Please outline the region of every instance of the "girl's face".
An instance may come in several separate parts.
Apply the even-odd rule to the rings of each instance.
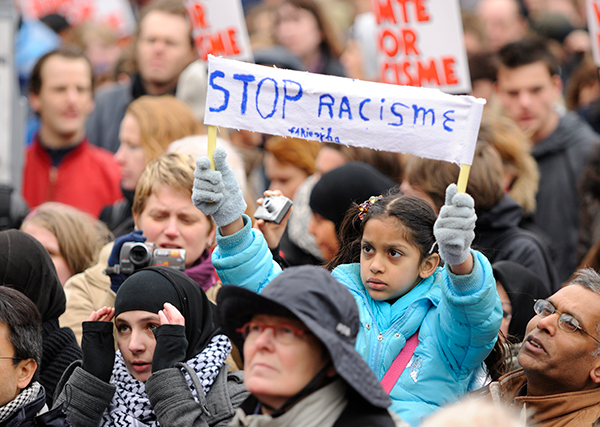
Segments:
[[[275,337],[273,328],[265,329],[260,332],[258,328],[247,336],[244,342],[243,350],[244,356],[244,383],[247,389],[263,403],[275,408],[281,407],[288,399],[296,394],[306,386],[325,365],[327,360],[320,343],[316,337],[307,331],[303,323],[298,320],[284,317],[269,315],[255,315],[251,320],[262,325],[274,326],[279,325],[289,325],[298,330],[306,332],[298,336],[289,334],[285,337]]]
[[[316,18],[311,12],[305,9],[298,8],[288,3],[284,3],[278,8],[276,25],[275,30],[275,36],[278,42],[292,53],[301,58],[312,55],[317,52],[322,39],[322,35]]]
[[[122,177],[121,185],[126,190],[134,190],[141,175],[147,163],[145,152],[142,145],[141,138],[141,128],[139,123],[134,115],[127,113],[121,122],[119,134],[120,146],[114,156],[116,162],[120,165]]]
[[[30,235],[40,242],[48,252],[54,264],[60,281],[63,287],[65,283],[73,274],[60,250],[57,238],[53,233],[46,228],[31,221],[27,221],[22,228],[22,231]]]
[[[387,217],[383,218],[372,218],[365,224],[361,244],[360,269],[362,282],[370,296],[375,300],[384,301],[396,300],[408,292],[423,278],[429,277],[435,270],[439,261],[437,254],[428,257],[422,261],[419,250],[403,237],[409,231],[394,217]]]
[[[128,370],[135,379],[141,382],[146,382],[152,373],[152,361],[156,343],[153,331],[160,323],[158,314],[146,311],[136,310],[124,312],[118,315],[115,321],[117,332],[117,343],[118,347],[121,352]]]

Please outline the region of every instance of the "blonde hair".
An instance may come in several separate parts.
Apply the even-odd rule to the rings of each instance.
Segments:
[[[141,133],[140,138],[142,146],[146,155],[146,161],[148,162],[162,155],[170,143],[181,138],[202,133],[203,129],[200,123],[196,120],[192,111],[188,106],[171,95],[153,96],[146,95],[134,100],[128,107],[125,114],[132,114],[139,123]]]
[[[181,153],[169,153],[155,159],[148,164],[142,173],[136,187],[132,208],[132,212],[134,216],[139,216],[145,210],[148,198],[154,193],[164,186],[168,187],[175,191],[189,195],[191,203],[191,197],[194,178],[194,171],[196,167],[195,161],[193,157],[187,154]],[[211,231],[214,226],[212,218],[208,215],[211,225]]]
[[[489,141],[486,128],[482,125],[480,136],[475,149],[474,157],[467,187],[467,191],[474,199],[476,209],[489,210],[504,196],[502,163],[498,153]],[[408,183],[424,192],[431,198],[435,205],[435,209],[439,211],[444,203],[446,186],[457,180],[460,170],[458,166],[454,164],[437,160],[425,159],[414,156],[407,156],[405,160],[405,178]]]
[[[307,140],[296,138],[286,138],[279,136],[275,136],[268,139],[265,145],[265,150],[270,153],[279,161],[285,163],[289,163],[305,171],[307,175],[312,175],[315,171],[315,160],[321,147],[320,143],[316,141]]]
[[[34,224],[45,228],[55,236],[58,242],[59,250],[71,272],[75,274],[80,273],[97,262],[99,252],[104,245],[111,241],[113,236],[105,224],[88,214],[70,206],[57,203],[49,203],[41,205],[26,218],[21,226],[21,231],[29,224]]]
[[[480,132],[480,139],[486,139],[496,150],[501,157],[503,169],[515,175],[514,179],[506,189],[514,200],[522,207],[525,215],[532,214],[536,208],[536,196],[539,185],[539,172],[536,161],[531,154],[531,143],[525,134],[513,120],[505,116],[497,115],[484,118]]]

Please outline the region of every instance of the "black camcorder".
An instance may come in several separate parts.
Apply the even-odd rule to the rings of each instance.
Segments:
[[[108,275],[115,274],[120,274],[129,275],[139,269],[149,266],[165,266],[175,268],[182,271],[185,270],[186,251],[183,249],[172,249],[156,247],[155,243],[143,242],[125,242],[120,250],[119,264],[107,267],[104,273]]]

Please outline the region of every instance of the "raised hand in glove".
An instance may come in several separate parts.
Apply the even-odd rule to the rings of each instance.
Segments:
[[[193,204],[206,215],[211,215],[214,221],[217,225],[222,227],[231,224],[243,214],[247,206],[241,190],[233,172],[226,161],[226,152],[221,148],[217,148],[214,153],[214,157],[215,170],[210,169],[210,160],[205,156],[196,159],[196,163],[197,167],[194,173],[195,176],[192,197]]]
[[[169,303],[164,303],[164,309],[159,312],[160,325],[153,330],[156,340],[156,344],[152,364],[152,373],[156,372],[160,370],[173,367],[178,362],[185,362],[188,343],[185,333],[185,320],[176,307]]]
[[[126,275],[118,273],[110,273],[110,268],[120,263],[120,254],[122,247],[125,242],[146,242],[146,237],[142,235],[142,230],[137,230],[122,236],[118,237],[115,241],[110,255],[108,259],[108,266],[107,273],[111,281],[111,289],[116,293],[123,282],[127,277]]]
[[[82,323],[83,329],[82,344],[81,344],[83,355],[83,369],[103,381],[109,383],[114,363],[115,353],[115,348],[113,334],[113,324],[111,321],[114,314],[114,308],[104,307],[99,310],[91,314],[87,321]]]
[[[447,187],[445,204],[441,209],[437,219],[434,225],[434,234],[439,246],[439,252],[442,259],[450,265],[459,265],[466,261],[470,253],[470,247],[475,235],[474,230],[477,217],[475,213],[473,197],[466,193],[457,193],[457,189],[456,184],[452,184]]]

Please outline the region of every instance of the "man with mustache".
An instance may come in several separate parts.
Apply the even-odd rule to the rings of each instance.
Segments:
[[[536,314],[528,324],[525,337],[517,359],[523,368],[509,373],[489,385],[489,394],[495,402],[502,402],[527,411],[528,425],[540,425],[546,427],[574,425],[581,426],[590,426],[600,418],[600,275],[592,269],[579,270],[575,278],[567,285],[545,300],[536,300],[534,307]]]

